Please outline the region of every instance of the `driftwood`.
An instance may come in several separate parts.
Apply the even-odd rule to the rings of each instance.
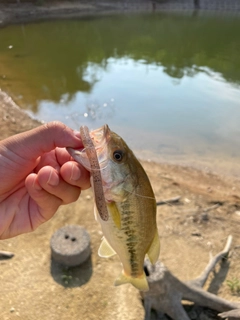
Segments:
[[[159,317],[166,314],[175,320],[191,320],[182,306],[181,300],[187,300],[193,302],[202,307],[208,307],[219,312],[232,311],[236,309],[240,309],[240,303],[228,301],[202,289],[210,273],[217,263],[219,261],[227,257],[229,252],[232,240],[232,236],[229,236],[224,250],[211,259],[201,275],[197,278],[193,280],[183,282],[178,279],[159,261],[154,265],[153,265],[146,259],[144,268],[147,276],[148,276],[149,287],[149,291],[140,293],[144,302],[145,314],[145,320],[150,320],[151,314],[151,309],[153,309],[157,312]]]
[[[240,309],[236,309],[229,311],[218,314],[219,317],[220,315],[220,317],[225,319],[226,317],[229,320],[239,320],[240,318]]]
[[[14,255],[14,253],[6,251],[0,251],[0,259],[5,259],[3,258],[7,259],[12,258]]]

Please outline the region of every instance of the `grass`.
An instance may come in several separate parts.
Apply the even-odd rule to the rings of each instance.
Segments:
[[[231,279],[233,280],[228,280],[226,281],[228,286],[230,290],[233,295],[240,295],[240,279],[234,277],[234,278]]]
[[[68,285],[70,285],[73,279],[72,274],[71,276],[71,272],[68,267],[63,267],[62,271],[61,280],[63,283],[63,284],[67,286]]]

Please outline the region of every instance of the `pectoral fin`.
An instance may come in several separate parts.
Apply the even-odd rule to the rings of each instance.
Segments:
[[[152,264],[155,264],[157,261],[159,257],[160,249],[160,242],[157,230],[156,231],[156,232],[150,247],[147,253],[149,259]]]
[[[148,291],[149,289],[148,283],[144,272],[141,276],[134,278],[130,276],[128,276],[124,273],[121,273],[120,275],[115,281],[114,285],[117,286],[128,283],[130,283],[139,290],[142,291]]]
[[[110,202],[112,203],[107,203],[108,212],[110,213],[115,225],[119,230],[121,227],[121,216],[118,209],[116,203],[114,202]]]
[[[116,253],[104,237],[103,239],[100,246],[98,251],[98,255],[101,257],[108,258],[116,254]]]

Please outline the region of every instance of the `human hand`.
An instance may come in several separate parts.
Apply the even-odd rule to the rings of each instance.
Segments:
[[[90,187],[89,172],[71,158],[65,147],[78,148],[83,147],[80,136],[76,134],[69,128],[59,122],[52,122],[34,129],[8,138],[0,142],[0,239],[4,239],[35,230],[39,226],[52,217],[60,205],[70,203],[77,200],[81,191]]]

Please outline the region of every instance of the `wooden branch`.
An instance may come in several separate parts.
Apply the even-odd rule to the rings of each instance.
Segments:
[[[236,302],[232,302],[219,297],[200,288],[193,286],[187,286],[185,291],[183,291],[183,296],[182,294],[183,299],[188,300],[194,302],[199,305],[204,307],[208,307],[215,310],[220,312],[227,311],[233,309],[240,308],[240,303]]]
[[[168,204],[179,202],[179,201],[181,198],[181,196],[176,196],[178,197],[175,197],[168,199],[160,201],[158,201],[156,202],[157,206]]]
[[[219,317],[220,315],[220,317],[225,319],[226,317],[229,320],[235,320],[233,319],[239,320],[240,318],[240,309],[236,309],[234,310],[233,310],[225,312],[218,314]]]
[[[203,287],[210,273],[214,268],[219,261],[227,257],[229,253],[232,242],[232,237],[233,236],[229,235],[225,247],[222,251],[212,258],[210,259],[209,263],[204,270],[201,275],[197,278],[188,282],[189,285],[193,285],[199,287]]]
[[[153,309],[159,314],[165,313],[175,320],[191,320],[188,316],[181,303],[182,296],[181,289],[182,283],[170,273],[170,272],[159,260],[153,267],[147,259],[144,264],[145,266],[144,268],[150,276],[148,277],[148,281],[150,290],[147,292],[141,292],[142,297],[144,301],[144,306],[146,311],[145,316],[145,320],[150,320],[151,309]]]
[[[204,209],[203,208],[203,212],[208,212],[217,208],[220,206],[220,203],[216,203],[218,204],[215,204],[211,206]]]
[[[0,251],[0,258],[12,258],[14,255],[14,253],[6,251]]]

